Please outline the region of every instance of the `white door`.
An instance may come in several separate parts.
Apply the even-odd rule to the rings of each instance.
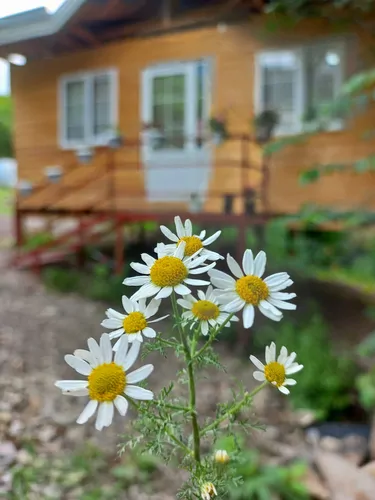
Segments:
[[[179,62],[160,65],[146,69],[142,76],[142,122],[153,127],[143,134],[142,158],[145,171],[146,193],[150,201],[188,201],[192,194],[199,194],[204,199],[208,186],[211,167],[211,152],[209,146],[198,137],[200,132],[204,131],[208,119],[210,74],[209,63],[203,60],[197,61]]]

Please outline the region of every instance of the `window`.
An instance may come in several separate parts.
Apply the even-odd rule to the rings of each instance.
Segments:
[[[60,85],[60,142],[62,147],[67,148],[85,145],[98,145],[107,143],[110,134],[117,124],[117,75],[115,70],[99,71],[66,76],[62,79]]]
[[[279,116],[279,124],[276,131],[277,135],[298,133],[302,131],[305,123],[316,122],[317,118],[325,104],[334,100],[338,94],[343,81],[344,69],[344,47],[343,42],[324,42],[292,50],[268,51],[259,53],[256,58],[256,74],[255,97],[256,113],[266,110],[272,110],[277,112]],[[332,116],[327,119],[326,128],[331,129],[341,128],[342,122],[338,117]]]
[[[187,149],[200,149],[203,144],[201,133],[208,118],[208,91],[209,65],[207,61],[199,60],[200,61],[179,62],[158,66],[145,70],[143,77],[143,119],[145,123],[150,124],[160,132],[159,140],[152,142],[152,149],[157,150],[183,151]]]

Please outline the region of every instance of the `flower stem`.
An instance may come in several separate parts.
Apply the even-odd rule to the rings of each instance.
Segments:
[[[181,324],[175,293],[172,293],[172,305],[174,314],[177,320],[181,341],[182,342],[185,354],[185,358],[187,362],[188,375],[189,381],[190,403],[192,427],[193,431],[194,455],[195,460],[200,464],[200,433],[196,409],[196,394],[194,372],[192,360],[192,354],[190,350]]]
[[[265,381],[257,387],[250,393],[246,393],[243,399],[234,406],[227,412],[221,417],[212,423],[201,430],[200,436],[203,436],[212,430],[216,429],[218,426],[232,415],[236,413],[244,406],[249,403],[250,400],[269,383]]]
[[[201,356],[212,343],[220,332],[231,319],[234,315],[234,313],[233,313],[229,315],[228,315],[224,322],[212,333],[207,341],[199,351],[194,354],[194,358],[197,358]]]

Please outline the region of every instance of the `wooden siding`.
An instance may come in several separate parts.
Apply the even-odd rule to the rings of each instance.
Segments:
[[[92,164],[74,168],[77,164],[74,154],[68,151],[60,151],[58,141],[58,81],[62,75],[81,71],[113,67],[118,68],[119,82],[119,126],[128,138],[138,138],[141,128],[140,116],[141,74],[143,69],[164,62],[196,59],[206,57],[213,58],[212,111],[217,113],[229,108],[229,127],[232,134],[250,133],[250,121],[253,114],[254,54],[262,48],[299,43],[330,34],[329,25],[324,21],[308,24],[278,35],[267,36],[261,20],[241,26],[229,26],[224,33],[213,27],[162,35],[157,37],[126,40],[56,58],[30,62],[25,67],[12,67],[12,90],[15,101],[15,142],[20,178],[37,183],[44,182],[44,167],[59,164],[67,168],[61,185],[69,188],[85,183],[86,188],[55,201],[60,188],[55,186],[42,190],[28,198],[20,198],[20,208],[41,208],[52,205],[60,208],[71,209],[87,207],[108,208],[107,184],[99,178],[105,171],[106,153],[102,151],[94,159]],[[307,143],[288,148],[270,159],[269,210],[282,213],[296,211],[302,204],[308,202],[345,207],[359,206],[363,202],[375,209],[374,185],[375,174],[356,175],[352,174],[330,176],[309,187],[300,187],[298,179],[299,172],[315,163],[351,161],[375,151],[373,141],[365,141],[360,137],[374,116],[367,116],[350,125],[350,129],[339,132],[322,133]],[[144,193],[144,173],[142,168],[132,168],[140,162],[140,154],[137,148],[125,148],[116,153],[116,162],[125,166],[116,172],[116,208],[121,209],[163,209],[165,204],[151,204],[146,201]],[[240,164],[243,158],[239,144],[229,143],[216,149],[215,161],[226,159],[238,163],[238,168],[216,168],[211,179],[209,192],[236,193],[242,186]],[[253,144],[248,154],[249,164],[259,167],[261,162],[260,148]],[[206,211],[222,211],[222,200],[211,197],[206,204]],[[247,185],[257,186],[261,176],[251,170],[247,175]],[[242,203],[238,199],[235,204],[235,213],[242,212]],[[350,60],[359,56],[357,50]],[[138,193],[138,197],[131,196],[132,191]],[[364,40],[362,49],[367,48]]]

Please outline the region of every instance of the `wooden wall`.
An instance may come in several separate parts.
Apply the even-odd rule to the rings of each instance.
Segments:
[[[299,43],[314,38],[330,35],[332,30],[325,21],[302,25],[288,32],[269,35],[261,20],[240,25],[229,25],[225,31],[212,27],[149,38],[127,40],[57,58],[31,62],[23,67],[12,67],[12,90],[15,101],[15,141],[20,178],[38,183],[44,180],[44,166],[61,164],[67,167],[67,173],[77,163],[72,152],[59,150],[58,141],[58,80],[61,75],[86,70],[116,67],[119,73],[119,126],[128,138],[137,138],[140,132],[140,85],[142,69],[163,62],[212,57],[214,62],[212,96],[212,111],[217,113],[229,108],[230,133],[250,133],[250,121],[253,114],[254,54],[262,48]],[[288,148],[271,159],[269,206],[273,212],[294,212],[302,203],[311,202],[347,207],[360,204],[365,200],[373,207],[374,174],[330,176],[309,187],[300,187],[298,179],[299,172],[317,162],[334,162],[354,160],[374,151],[373,141],[364,141],[360,136],[373,116],[368,116],[353,124],[345,131],[321,134],[307,143]],[[101,208],[107,207],[107,193],[104,181],[94,178],[103,172],[105,153],[97,156],[92,165],[83,166],[66,175],[62,185],[71,186],[87,182],[87,188],[56,202],[56,206],[62,208],[82,208],[91,205]],[[117,174],[118,204],[121,209],[146,207],[143,172],[141,168],[123,169]],[[240,168],[215,169],[210,186],[211,191],[236,192],[241,186]],[[53,203],[60,188],[53,187],[29,198],[20,200],[21,207],[42,207]],[[239,145],[228,144],[216,150],[216,158],[237,161],[240,167],[241,151]],[[118,162],[137,162],[140,157],[137,148],[116,153]],[[259,166],[261,157],[259,147],[253,145],[249,153],[249,161],[255,166]],[[223,201],[211,198],[206,205],[207,210],[221,211]],[[257,186],[259,174],[248,173],[248,184]],[[357,61],[360,53],[356,48],[349,61]],[[360,35],[358,46],[366,49],[366,42]],[[139,193],[139,198],[127,196],[131,191]],[[239,201],[235,204],[237,213],[243,209]]]

